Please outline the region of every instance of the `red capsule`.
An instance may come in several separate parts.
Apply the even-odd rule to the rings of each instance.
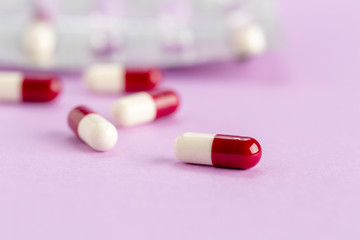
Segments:
[[[78,131],[78,126],[80,122],[85,116],[89,114],[94,113],[94,111],[85,106],[78,106],[72,110],[68,116],[68,123],[69,127],[73,130],[76,135],[79,136]]]
[[[118,64],[97,64],[90,67],[85,71],[84,76],[86,83],[90,89],[96,92],[105,93],[118,93],[125,92],[144,91],[152,89],[160,82],[162,78],[162,74],[160,70],[154,68],[132,69],[128,69],[123,67]]]
[[[127,69],[125,72],[125,91],[129,92],[138,91],[142,91],[152,89],[161,81],[162,77],[162,76],[161,72],[157,69],[149,69],[141,70],[131,69]]]
[[[221,167],[243,169],[253,168],[260,160],[262,153],[260,144],[254,138],[229,135],[215,134],[191,133],[184,133],[175,139],[174,151],[177,158],[185,162],[190,163],[210,165]]]
[[[55,77],[28,76],[25,76],[24,79],[22,86],[22,97],[23,101],[28,102],[45,102],[53,100],[60,92],[61,90],[61,85],[59,80]]]
[[[260,144],[254,139],[249,137],[242,137],[238,136],[217,134],[214,139],[212,145],[211,154],[212,164],[215,166],[233,168],[237,168],[246,169],[254,167],[260,160],[262,153]]]
[[[112,119],[117,125],[122,126],[134,126],[134,125],[146,123],[154,121],[154,120],[171,114],[176,111],[179,105],[179,98],[177,94],[173,91],[167,90],[155,90],[148,92],[141,92],[133,94],[123,97],[119,99],[113,104],[111,112]]]
[[[0,100],[11,101],[38,102],[47,102],[52,100],[57,97],[61,90],[61,83],[59,79],[54,76],[38,75],[25,75],[19,72],[2,72],[0,75]]]
[[[164,90],[154,90],[147,93],[152,96],[152,97],[156,107],[156,117],[154,118],[158,118],[166,116],[175,112],[178,107],[180,103],[179,97],[178,96],[174,91],[168,90],[162,91]]]
[[[106,151],[112,148],[116,143],[118,138],[118,134],[116,128],[108,121],[100,115],[96,113],[90,109],[84,106],[78,106],[72,110],[69,114],[68,118],[68,122],[69,126],[78,137],[87,144],[94,149],[98,151]]]

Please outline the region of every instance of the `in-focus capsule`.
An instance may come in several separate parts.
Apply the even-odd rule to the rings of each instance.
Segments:
[[[191,133],[184,133],[176,138],[174,145],[174,151],[177,158],[182,161],[188,163],[210,165],[218,167],[245,169],[254,167],[260,160],[262,153],[260,144],[254,138],[229,135],[215,134]]]
[[[7,101],[13,101],[36,102],[47,102],[52,100],[57,97],[61,90],[61,83],[59,79],[54,76],[42,75],[26,75],[19,72],[0,72],[0,100]]]
[[[126,69],[118,64],[97,64],[88,68],[84,73],[83,77],[86,83],[90,89],[96,92],[103,93],[119,93],[123,92],[144,91],[149,90],[153,88],[161,81],[162,77],[160,70],[154,68],[142,69]]]
[[[177,94],[173,91],[167,90],[156,90],[148,92],[141,92],[126,96],[119,99],[113,104],[111,111],[112,120],[118,125],[123,126],[131,126],[145,123],[153,121],[156,119],[169,115],[176,111],[179,105],[179,98]]]
[[[68,123],[70,127],[79,138],[86,143],[95,150],[100,151],[106,151],[112,148],[116,144],[118,137],[118,133],[116,127],[108,121],[105,118],[91,110],[85,106],[78,106],[71,111],[68,116]]]

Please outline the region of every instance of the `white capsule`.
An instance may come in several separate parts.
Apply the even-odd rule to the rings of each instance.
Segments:
[[[0,70],[0,101],[12,101],[35,102],[47,102],[52,100],[57,97],[61,90],[61,83],[59,79],[55,76],[47,75],[42,75],[34,74],[36,75],[26,74],[15,71],[7,71],[1,72]]]
[[[22,99],[22,87],[24,79],[23,75],[19,72],[3,72],[0,76],[0,100],[13,101],[21,101]]]
[[[36,19],[31,22],[26,30],[24,38],[24,47],[26,51],[29,56],[35,63],[40,64],[48,64],[51,60],[54,54],[55,50],[56,40],[56,36],[55,31],[53,25],[49,21],[40,19]]]
[[[113,104],[111,111],[111,116],[114,123],[120,126],[132,126],[140,124],[147,123],[153,121],[158,118],[164,117],[169,115],[176,111],[179,105],[179,98],[177,94],[173,91],[169,90],[157,90],[155,91],[145,92],[141,92],[126,96],[119,99]]]
[[[152,68],[126,69],[119,64],[103,63],[101,64],[95,64],[87,68],[84,72],[83,78],[86,84],[92,91],[102,93],[114,93],[127,92],[142,91],[149,90],[153,88],[161,81],[162,77],[160,69]]]
[[[217,134],[193,133],[185,133],[178,136],[175,141],[174,146],[174,150],[175,156],[179,159],[184,162],[198,164],[208,165],[212,165],[211,157],[212,147],[213,141],[216,135]]]
[[[117,125],[122,126],[131,126],[153,121],[156,117],[157,112],[155,103],[151,95],[145,92],[140,92],[120,99],[115,102],[112,107],[111,111],[111,115],[112,119]]]
[[[237,52],[240,56],[250,56],[259,54],[265,51],[267,46],[267,43],[265,34],[262,28],[259,26],[255,24],[251,24],[246,26],[239,29],[235,29],[233,33],[233,39],[234,47]]]
[[[85,82],[90,89],[97,92],[114,93],[118,93],[124,91],[125,87],[124,71],[125,71],[123,67],[118,64],[95,64],[97,65],[90,66],[84,73],[83,77]]]
[[[245,137],[232,135],[216,134],[190,133],[184,133],[176,138],[174,145],[174,152],[177,158],[182,161],[188,163],[217,166],[215,167],[222,167],[240,169],[248,169],[254,167],[260,160],[262,153],[260,144],[254,139],[250,137]]]
[[[68,117],[68,123],[70,127],[76,134],[80,139],[89,145],[89,146],[98,151],[106,151],[112,148],[116,144],[118,137],[118,133],[116,128],[108,121],[100,115],[96,113],[84,106],[78,106],[71,111]]]

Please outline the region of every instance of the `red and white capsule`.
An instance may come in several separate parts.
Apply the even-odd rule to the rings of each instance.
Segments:
[[[170,115],[176,111],[179,105],[179,98],[177,94],[173,91],[167,90],[156,90],[148,92],[141,92],[126,96],[119,99],[113,104],[111,111],[112,121],[113,119],[114,123],[120,126],[131,126],[151,122],[159,118]]]
[[[69,126],[80,139],[89,145],[89,146],[98,151],[106,151],[112,148],[116,144],[118,137],[118,133],[116,127],[108,121],[103,117],[85,106],[78,106],[71,111],[68,116],[68,122]]]
[[[54,76],[42,75],[26,75],[19,72],[0,72],[0,100],[5,101],[13,101],[36,102],[47,102],[52,100],[57,97],[61,90],[61,83],[59,79]]]
[[[88,87],[95,92],[104,93],[118,93],[125,92],[144,91],[152,89],[160,82],[162,78],[162,74],[160,70],[154,68],[142,69],[126,69],[118,64],[97,64],[89,67],[84,73],[84,79]]]
[[[245,137],[229,135],[196,133],[184,133],[176,138],[174,145],[174,151],[177,158],[183,162],[196,164],[211,165],[218,167],[234,168],[241,169],[246,169],[254,167],[260,160],[262,153],[260,144],[254,139],[250,137]]]

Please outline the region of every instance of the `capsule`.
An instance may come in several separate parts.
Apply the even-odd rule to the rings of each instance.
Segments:
[[[68,116],[68,125],[80,139],[89,145],[89,146],[98,151],[106,151],[112,148],[116,144],[118,137],[118,133],[116,127],[108,121],[105,118],[91,110],[85,106],[78,106],[71,111]]]
[[[177,158],[183,162],[196,164],[211,165],[219,167],[242,169],[246,169],[254,167],[260,160],[262,153],[260,144],[254,138],[229,135],[215,134],[193,133],[184,133],[176,138],[174,145],[174,152]]]
[[[152,89],[161,81],[162,77],[160,70],[154,68],[142,69],[126,69],[120,65],[116,64],[95,64],[97,65],[90,66],[84,73],[83,77],[87,85],[92,91],[102,93],[118,93],[125,92],[144,91]]]
[[[50,20],[43,16],[35,16],[29,24],[26,29],[24,36],[24,47],[26,52],[30,58],[35,63],[39,65],[47,65],[50,63],[53,56],[55,52],[56,42],[56,35],[54,27]]]
[[[19,72],[0,72],[0,100],[5,101],[12,101],[35,102],[47,102],[52,100],[57,97],[61,90],[61,83],[59,79],[55,76],[43,75],[26,75]]]
[[[247,57],[255,55],[262,53],[266,50],[267,44],[266,38],[265,34],[263,30],[259,25],[255,24],[249,24],[249,25],[239,28],[233,30],[233,42],[235,50],[240,57]]]
[[[113,119],[114,123],[120,126],[131,126],[151,122],[157,119],[171,114],[176,111],[179,105],[179,98],[177,94],[173,91],[167,90],[156,90],[148,92],[141,92],[137,93],[118,99],[113,105],[111,111],[112,121]]]

